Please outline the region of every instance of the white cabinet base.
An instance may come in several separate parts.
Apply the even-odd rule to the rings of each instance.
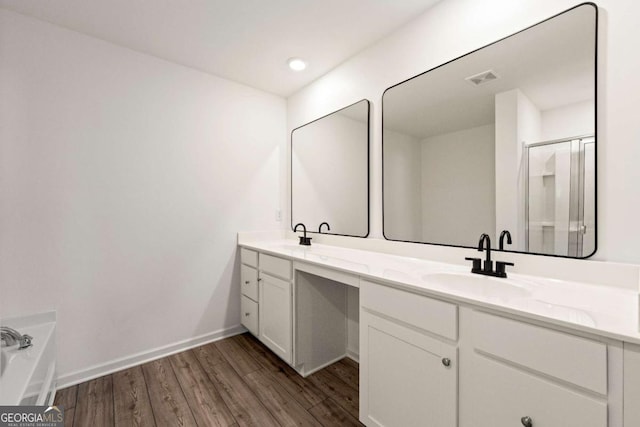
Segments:
[[[258,318],[259,320],[259,308],[257,303],[246,296],[242,294],[241,299],[241,321],[242,325],[246,327],[249,331],[251,333],[255,336],[259,336]]]
[[[524,425],[520,420],[524,417],[530,417],[533,427],[607,427],[607,404],[606,399],[584,394],[533,374],[476,353],[473,358],[471,385],[473,399],[469,403],[471,413],[468,418],[473,421],[473,427],[504,427]]]
[[[455,347],[428,336],[395,322],[382,318],[363,310],[360,314],[361,327],[360,382],[360,421],[369,426],[403,427],[420,426],[455,427],[457,422],[457,351]]]
[[[273,277],[267,274],[261,273],[261,282],[259,306],[259,339],[277,355],[290,365],[292,362],[292,284],[290,282]]]

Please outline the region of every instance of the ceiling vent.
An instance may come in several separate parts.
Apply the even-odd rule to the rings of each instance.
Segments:
[[[476,86],[498,79],[500,77],[492,70],[488,70],[483,72],[482,72],[472,76],[465,78],[465,80]]]

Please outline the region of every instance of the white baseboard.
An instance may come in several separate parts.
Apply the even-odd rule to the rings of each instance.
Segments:
[[[356,352],[352,350],[348,349],[346,354],[346,358],[347,357],[351,359],[357,363],[359,363],[359,353]]]
[[[247,331],[242,325],[237,325],[232,327],[191,338],[171,344],[135,354],[97,365],[81,370],[62,375],[57,380],[57,389],[61,389],[116,372],[138,365],[177,353],[215,341],[243,333]]]

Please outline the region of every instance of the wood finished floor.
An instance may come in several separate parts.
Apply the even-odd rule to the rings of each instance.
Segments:
[[[65,426],[159,426],[362,426],[358,421],[358,364],[350,359],[344,359],[306,378],[301,377],[250,334],[242,334],[57,391],[55,404],[65,406]]]

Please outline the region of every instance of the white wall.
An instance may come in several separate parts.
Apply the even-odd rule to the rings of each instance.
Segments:
[[[291,129],[340,107],[364,98],[372,100],[372,185],[372,237],[382,237],[381,205],[381,101],[383,92],[387,87],[538,22],[575,5],[573,0],[522,0],[518,1],[492,0],[444,0],[393,34],[360,53],[288,99],[287,126]],[[628,0],[600,0],[599,4],[598,105],[598,250],[595,257],[601,260],[640,262],[640,229],[631,226],[640,215],[640,170],[637,166],[640,152],[637,136],[640,132],[640,123],[637,119],[636,106],[640,104],[640,83],[636,77],[640,72],[640,56],[635,54],[640,48],[640,30],[636,18],[640,13],[640,2]]]
[[[539,141],[540,135],[540,112],[525,94],[519,88],[495,95],[495,121],[496,125],[495,142],[495,168],[496,220],[495,224],[496,236],[500,235],[503,230],[509,230],[512,237],[512,246],[507,248],[521,251],[525,250],[525,183],[523,153],[525,143]]]
[[[294,146],[291,166],[293,177],[293,225],[302,222],[311,231],[317,231],[320,224],[325,221],[329,223],[331,228],[330,232],[344,235],[367,236],[368,206],[367,189],[368,181],[366,105],[363,109],[365,121],[354,120],[341,114],[333,114],[293,132]]]
[[[388,239],[410,241],[420,241],[422,237],[422,217],[421,172],[422,168],[421,157],[421,144],[415,137],[386,129],[385,134],[386,141],[385,146],[385,168],[387,175],[384,185],[384,192],[387,198],[387,202],[385,206],[385,234]]]
[[[594,113],[594,101],[583,101],[548,110],[541,111],[541,140],[545,141],[577,136],[591,135],[595,132]]]
[[[493,241],[496,224],[495,145],[495,125],[485,125],[434,136],[424,139],[421,144],[422,174],[422,240],[429,242],[473,246],[482,233],[488,233]]]
[[[273,215],[287,195],[281,184],[285,169],[285,101],[281,98],[0,9],[0,231],[0,279],[2,316],[8,316],[57,309],[59,372],[65,381],[69,373],[181,341],[235,327],[240,322],[236,238],[237,230],[282,228]]]

